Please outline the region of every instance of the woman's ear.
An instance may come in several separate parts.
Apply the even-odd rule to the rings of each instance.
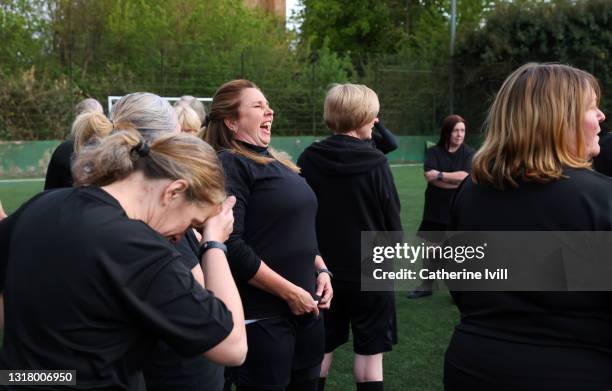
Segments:
[[[162,195],[163,203],[168,203],[175,199],[179,197],[179,194],[185,192],[189,186],[188,187],[188,182],[184,179],[179,179],[174,181],[167,185]]]
[[[238,128],[238,124],[236,119],[230,118],[225,118],[224,121],[224,123],[229,130],[233,133],[237,133]]]

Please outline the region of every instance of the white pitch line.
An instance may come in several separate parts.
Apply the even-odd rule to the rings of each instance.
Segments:
[[[407,167],[418,166],[422,166],[422,163],[406,163],[404,164],[390,164],[390,167],[394,168],[397,167]]]
[[[0,180],[0,184],[7,183],[13,183],[32,182],[38,182],[43,181],[46,179],[44,178],[28,178],[26,179],[4,179]]]

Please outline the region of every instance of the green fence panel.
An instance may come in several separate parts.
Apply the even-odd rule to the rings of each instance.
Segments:
[[[60,141],[30,141],[26,142],[0,142],[0,178],[44,177],[51,156]],[[396,164],[401,163],[423,163],[427,145],[437,142],[438,135],[420,135],[418,136],[397,136],[399,148],[388,155],[389,161]],[[275,149],[287,153],[294,162],[306,147],[312,143],[325,137],[303,136],[279,136],[272,138],[272,145]],[[474,147],[480,146],[481,136],[477,135],[468,135],[467,142]]]
[[[29,141],[25,142],[0,142],[0,178],[44,177],[51,156],[60,141]]]

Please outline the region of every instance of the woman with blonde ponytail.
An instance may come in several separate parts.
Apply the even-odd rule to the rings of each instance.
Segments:
[[[77,116],[75,121],[72,126],[71,137],[60,144],[53,153],[47,169],[44,190],[72,186],[71,163],[73,154],[93,136],[107,136],[112,130],[112,126],[104,114],[101,104],[96,100],[92,98],[88,98],[83,100],[76,105],[75,110]]]
[[[237,384],[238,390],[315,390],[324,348],[324,332],[319,310],[329,308],[332,295],[331,276],[317,250],[315,223],[317,204],[316,197],[303,178],[299,176],[297,166],[270,148],[271,134],[274,112],[260,89],[249,80],[234,80],[223,85],[215,93],[207,120],[206,139],[219,153],[226,177],[226,190],[236,197],[234,230],[228,241],[228,259],[245,307],[249,351],[244,365],[229,371],[229,381]]]
[[[80,388],[139,390],[144,388],[142,370],[160,339],[186,357],[202,355],[222,365],[240,365],[244,360],[247,348],[242,305],[225,256],[223,243],[232,231],[234,198],[225,196],[223,172],[214,150],[200,139],[181,133],[165,133],[151,139],[134,130],[116,132],[81,149],[73,164],[74,188],[59,189],[38,194],[0,224],[0,289],[4,295],[5,314],[4,343],[0,356],[0,369],[67,368],[75,371],[73,379]],[[214,295],[197,282],[181,260],[181,255],[171,243],[179,240],[190,227],[198,227],[205,243],[200,253],[206,286]]]

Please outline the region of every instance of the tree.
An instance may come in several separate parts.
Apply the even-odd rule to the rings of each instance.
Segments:
[[[604,94],[612,88],[612,65],[609,59],[612,46],[612,2],[605,0],[557,0],[549,2],[537,1],[528,2],[524,1],[520,4],[507,3],[499,4],[486,20],[482,27],[464,37],[459,43],[455,61],[458,67],[456,91],[461,92],[458,102],[462,112],[473,125],[482,123],[490,102],[507,75],[522,64],[529,62],[557,62],[566,63],[589,71],[600,80]],[[611,109],[612,105],[607,99],[603,99],[602,104],[604,111]]]

